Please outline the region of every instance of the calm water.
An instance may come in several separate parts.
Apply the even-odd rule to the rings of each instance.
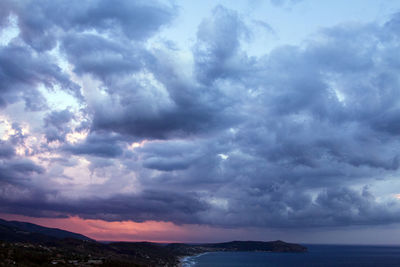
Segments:
[[[373,266],[380,267],[393,266],[400,267],[400,246],[350,246],[328,245],[306,245],[309,251],[306,253],[278,253],[256,252],[220,252],[208,253],[194,257],[187,258],[183,266],[208,267],[222,267],[226,266],[233,267],[259,267],[264,266],[268,267],[273,266],[279,267],[296,266],[305,266],[310,267],[314,266],[333,267],[369,267]]]

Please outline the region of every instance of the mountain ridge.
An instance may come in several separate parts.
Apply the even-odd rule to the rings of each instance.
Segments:
[[[94,240],[81,234],[68,231],[57,228],[50,228],[27,222],[15,221],[8,221],[0,218],[0,227],[3,227],[0,230],[0,240],[2,235],[6,234],[10,237],[12,236],[11,232],[14,232],[16,237],[18,236],[23,239],[21,235],[38,234],[58,239],[68,238],[72,238],[81,240],[94,241]],[[10,232],[6,233],[5,226]]]
[[[9,265],[0,265],[5,266],[14,265],[13,261],[19,266],[44,266],[52,264],[58,264],[64,266],[88,266],[92,265],[115,266],[179,266],[182,257],[195,255],[206,252],[229,251],[257,251],[280,252],[306,252],[307,248],[301,245],[288,243],[280,240],[267,242],[263,241],[235,241],[219,243],[192,244],[178,243],[165,244],[150,242],[113,242],[105,244],[89,238],[83,235],[55,228],[49,228],[30,223],[14,221],[0,220],[0,262],[9,262]]]

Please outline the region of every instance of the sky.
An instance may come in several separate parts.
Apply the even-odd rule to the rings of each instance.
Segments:
[[[167,0],[163,1],[49,0],[24,1],[4,0],[0,2],[0,218],[26,221],[77,232],[99,240],[174,242],[218,242],[234,240],[281,240],[304,243],[399,244],[400,224],[400,2],[387,0],[318,1],[314,0],[199,1]]]

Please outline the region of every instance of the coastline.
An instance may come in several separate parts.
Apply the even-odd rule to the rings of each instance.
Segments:
[[[210,253],[212,252],[203,252],[205,253],[194,254],[196,255],[186,256],[178,257],[179,262],[178,267],[189,267],[194,265],[196,263],[191,259],[194,259],[203,255],[205,255]]]
[[[299,266],[333,266],[338,267],[361,266],[398,266],[400,258],[400,246],[353,245],[326,245],[328,244],[316,245],[309,245],[311,253],[273,253],[274,255],[260,251],[226,251],[229,255],[216,254],[201,260],[192,260],[203,254],[182,257],[182,263],[187,265],[181,264],[177,266],[194,266],[198,263],[205,266],[218,266],[222,263],[226,266],[240,267],[245,266],[263,267],[264,266],[280,266],[284,267]],[[239,252],[239,254],[230,254]]]

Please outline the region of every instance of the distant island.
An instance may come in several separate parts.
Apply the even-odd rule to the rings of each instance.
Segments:
[[[55,265],[62,266],[89,266],[93,265],[104,266],[179,266],[181,257],[197,255],[206,252],[229,251],[255,251],[278,252],[306,252],[307,248],[301,245],[288,243],[279,240],[267,242],[257,241],[236,241],[221,243],[199,244],[187,244],[179,243],[163,244],[147,242],[114,242],[106,244],[98,242],[83,235],[58,229],[43,227],[35,224],[13,221],[0,220],[0,266],[51,266]]]

